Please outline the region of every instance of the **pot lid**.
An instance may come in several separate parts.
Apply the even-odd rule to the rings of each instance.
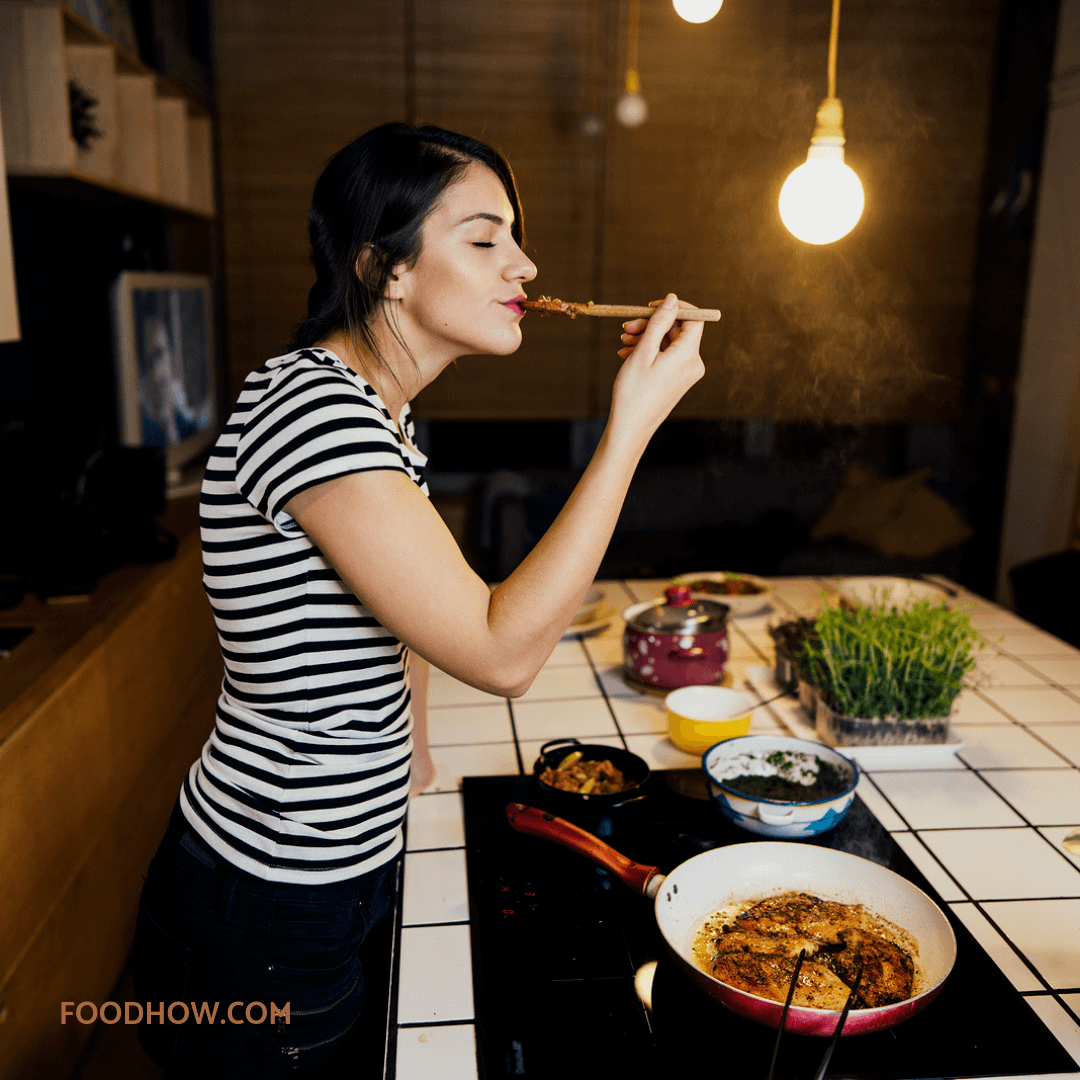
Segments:
[[[694,599],[686,586],[671,586],[665,592],[665,598],[637,612],[627,623],[631,629],[647,632],[673,634],[683,636],[717,631],[725,627],[730,610],[730,606],[708,599]]]

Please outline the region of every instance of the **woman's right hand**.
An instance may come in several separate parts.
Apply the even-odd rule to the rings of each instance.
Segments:
[[[637,319],[623,324],[622,347],[618,354],[625,360],[614,383],[610,421],[615,435],[647,441],[690,387],[704,375],[705,368],[699,353],[703,323],[698,321],[683,322],[678,320],[679,302],[675,294],[670,294],[662,301],[654,302],[658,312],[648,319]]]

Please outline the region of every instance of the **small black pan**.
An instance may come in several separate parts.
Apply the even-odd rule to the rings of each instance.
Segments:
[[[543,744],[534,768],[537,786],[545,802],[564,810],[602,814],[644,799],[646,795],[643,789],[651,774],[649,767],[644,759],[622,748],[598,744],[584,744],[576,739],[559,739]],[[630,786],[620,792],[585,794],[561,790],[541,781],[540,776],[548,767],[556,768],[566,756],[576,751],[582,751],[582,761],[609,760],[623,775]]]

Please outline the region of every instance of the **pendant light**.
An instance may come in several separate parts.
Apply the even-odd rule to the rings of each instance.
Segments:
[[[618,99],[615,106],[616,120],[625,127],[632,128],[640,126],[646,119],[648,110],[647,103],[641,93],[637,70],[637,58],[639,7],[639,0],[630,0],[627,37],[627,66],[625,84],[625,91]]]
[[[713,18],[719,11],[722,6],[723,0],[672,0],[673,6],[677,14],[687,22],[698,24],[706,22]]]
[[[834,242],[849,233],[860,219],[864,205],[864,192],[858,176],[844,161],[843,108],[835,92],[836,62],[840,0],[833,0],[828,63],[828,94],[817,110],[815,127],[806,161],[789,175],[782,188],[779,199],[779,213],[784,224],[793,235],[807,243],[821,245]]]

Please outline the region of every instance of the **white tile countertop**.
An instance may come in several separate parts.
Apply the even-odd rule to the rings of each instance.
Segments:
[[[959,751],[864,761],[858,794],[1075,1060],[1080,1061],[1080,858],[1066,852],[1060,841],[1080,824],[1080,652],[984,599],[962,591],[951,603],[969,615],[987,643],[952,716],[951,734],[963,742]],[[429,789],[410,803],[401,909],[396,1033],[391,1032],[392,1077],[401,1080],[477,1080],[461,783],[464,776],[529,774],[543,742],[568,736],[629,748],[656,769],[699,767],[699,758],[679,751],[668,739],[663,699],[630,689],[621,676],[623,623],[618,613],[632,603],[660,596],[668,581],[601,582],[613,617],[610,625],[590,636],[564,638],[525,696],[509,701],[481,692],[433,670],[429,696],[429,731],[437,777]],[[759,669],[775,657],[767,626],[794,615],[812,615],[837,581],[823,578],[777,578],[771,608],[729,622],[733,686],[762,689]],[[754,710],[752,732],[786,731],[784,719],[798,728],[797,706],[786,701]]]

